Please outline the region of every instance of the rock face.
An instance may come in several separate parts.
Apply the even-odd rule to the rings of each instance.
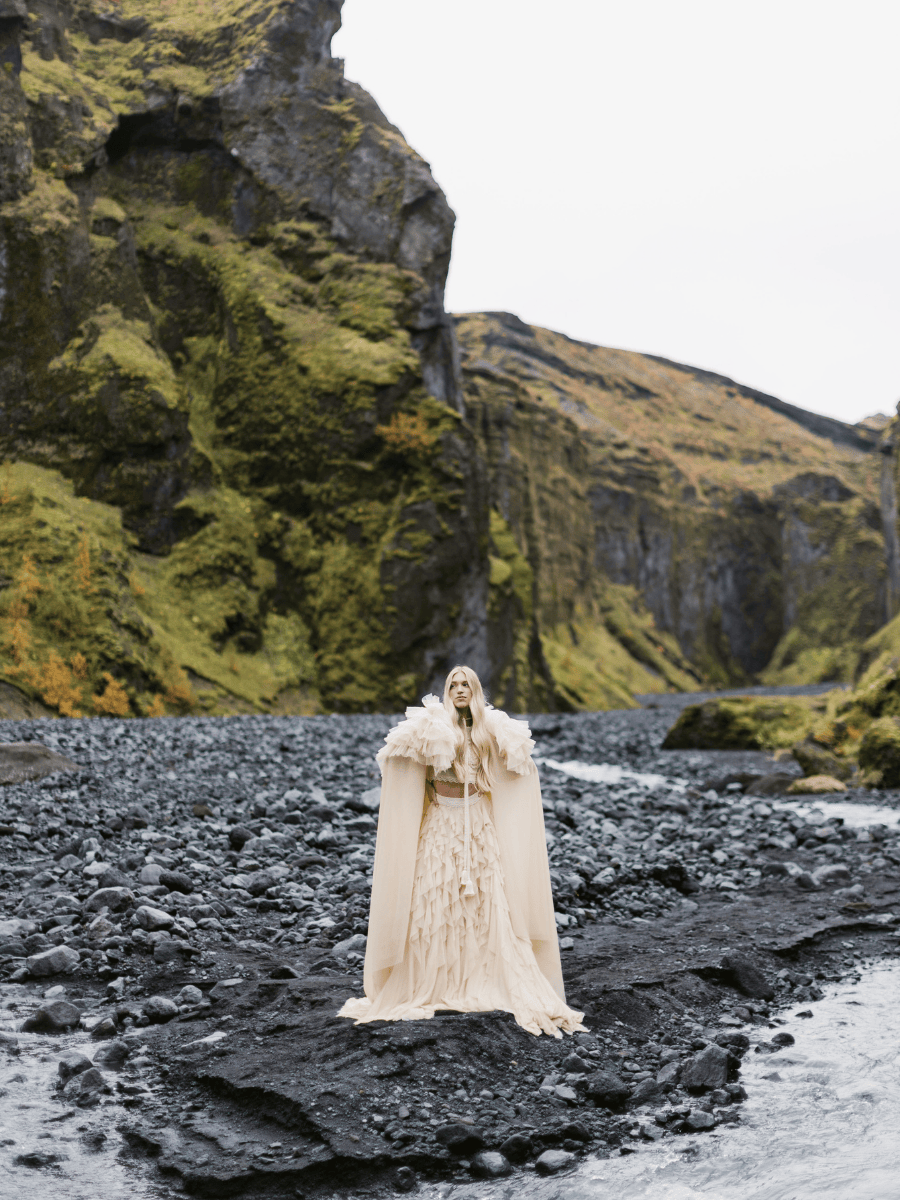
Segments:
[[[71,772],[80,770],[78,765],[70,759],[54,752],[39,743],[31,742],[12,743],[0,744],[0,784],[10,784],[39,779],[58,772]]]
[[[501,704],[517,709],[631,706],[633,693],[743,680],[764,670],[777,682],[848,676],[860,644],[884,619],[890,586],[877,499],[877,433],[818,418],[720,378],[646,357],[582,345],[497,313],[450,320],[442,304],[455,218],[426,163],[329,52],[342,0],[188,6],[181,0],[124,0],[109,11],[61,0],[5,0],[0,10],[0,440],[5,538],[0,550],[10,662],[6,681],[54,713],[120,716],[202,712],[402,709],[462,660],[478,669]]]

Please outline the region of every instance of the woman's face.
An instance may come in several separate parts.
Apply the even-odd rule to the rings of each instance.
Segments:
[[[449,694],[454,707],[458,710],[468,708],[472,695],[472,689],[465,676],[458,672],[455,672],[451,680]]]

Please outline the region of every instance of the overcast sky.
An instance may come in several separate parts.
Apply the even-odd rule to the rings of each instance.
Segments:
[[[653,353],[720,372],[793,403],[852,422],[879,410],[892,414],[900,393],[900,72],[898,65],[900,6],[896,0],[615,0],[346,0],[333,51],[428,162],[458,216],[446,304],[451,311],[505,310],[578,339]]]

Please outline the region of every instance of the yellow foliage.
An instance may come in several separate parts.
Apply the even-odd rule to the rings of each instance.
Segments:
[[[51,650],[48,659],[45,663],[31,667],[28,672],[29,681],[40,690],[42,698],[46,704],[57,709],[64,717],[79,717],[83,714],[78,707],[84,699],[80,689],[73,684],[72,673],[67,665],[55,651]]]
[[[130,702],[124,687],[108,672],[104,672],[103,677],[106,682],[105,690],[100,694],[94,695],[93,699],[94,707],[98,713],[113,716],[126,716],[130,714]]]
[[[87,660],[84,654],[80,652],[76,652],[72,657],[71,661],[72,671],[76,678],[83,680],[87,678],[88,670],[88,665]]]
[[[164,699],[171,706],[180,711],[189,711],[195,702],[194,694],[186,674],[182,668],[176,666],[167,685]]]
[[[139,580],[136,572],[132,572],[129,577],[129,584],[133,595],[137,597],[143,596],[146,594],[146,590],[142,585]]]
[[[437,440],[437,435],[429,429],[426,419],[420,412],[411,414],[401,412],[393,414],[388,425],[378,425],[375,431],[390,449],[400,454],[424,456],[432,450]]]
[[[29,616],[30,606],[42,586],[35,570],[33,557],[25,552],[22,559],[22,565],[16,577],[7,614],[5,643],[9,648],[15,664],[20,667],[26,660],[32,645],[32,640]]]
[[[149,704],[145,704],[144,709],[145,716],[150,717],[162,717],[166,715],[165,705],[161,694],[155,694]]]

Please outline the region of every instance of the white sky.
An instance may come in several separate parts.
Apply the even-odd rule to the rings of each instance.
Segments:
[[[333,52],[430,164],[458,217],[446,304],[451,311],[505,310],[578,339],[652,353],[713,370],[792,402],[852,422],[878,410],[892,414],[900,392],[900,4],[893,0],[583,0],[346,0]]]

